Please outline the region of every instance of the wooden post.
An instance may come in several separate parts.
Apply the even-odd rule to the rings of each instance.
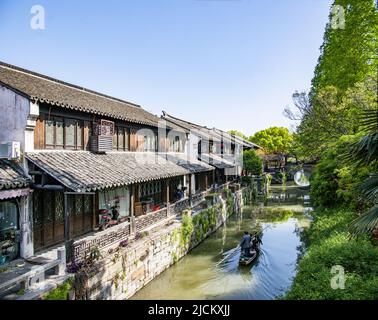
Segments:
[[[169,194],[170,190],[169,185],[169,181],[167,178],[166,183],[166,195],[167,209],[167,213],[169,216],[170,212],[170,196]]]
[[[208,187],[208,175],[206,171],[205,176],[205,191],[207,191]]]
[[[64,234],[66,253],[66,262],[68,262],[72,260],[71,253],[72,255],[71,248],[72,242],[70,239],[70,215],[68,209],[68,202],[67,195],[68,194],[64,193]]]
[[[92,203],[93,207],[92,225],[92,230],[94,230],[96,226],[96,215],[98,211],[99,205],[99,199],[98,192],[93,195]]]
[[[135,195],[135,185],[133,185],[135,184],[131,185],[130,192],[130,216],[133,217],[134,217],[134,211]]]
[[[133,184],[130,189],[130,219],[131,229],[131,233],[135,233],[136,229],[135,220],[134,210],[135,196],[135,185]]]
[[[189,206],[192,207],[192,174],[190,174],[189,177]]]
[[[212,179],[213,189],[215,186],[215,182],[216,184],[215,177],[215,170],[212,170]]]

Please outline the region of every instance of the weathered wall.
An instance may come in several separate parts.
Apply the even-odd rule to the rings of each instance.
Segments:
[[[238,191],[233,194],[229,192],[225,200],[218,196],[211,208],[193,214],[189,212],[183,215],[182,221],[172,221],[161,227],[148,233],[144,238],[133,241],[126,247],[118,246],[103,254],[103,258],[96,262],[90,267],[82,269],[75,276],[74,291],[73,298],[78,299],[128,299],[158,275],[185,255],[189,250],[197,245],[224,223],[234,210],[240,210],[243,204],[242,191]]]
[[[25,129],[30,109],[29,100],[3,86],[0,85],[0,142],[13,141],[20,141],[22,150],[24,150],[25,144]]]
[[[23,155],[25,151],[32,151],[34,146],[34,132],[35,120],[39,112],[39,108],[37,104],[31,102],[23,96],[11,90],[4,86],[0,85],[0,142],[18,141],[21,145],[21,152]],[[30,197],[22,197],[20,200],[20,221],[19,219],[21,233],[20,246],[20,253],[21,257],[26,258],[33,255],[33,247],[31,227],[30,202]],[[24,159],[23,165],[26,167],[26,160]]]

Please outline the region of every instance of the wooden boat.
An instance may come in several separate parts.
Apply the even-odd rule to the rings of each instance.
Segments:
[[[253,250],[251,256],[245,257],[242,253],[240,256],[239,261],[239,265],[246,265],[244,266],[251,264],[257,257],[260,251],[260,245],[258,245],[256,249],[257,250]]]

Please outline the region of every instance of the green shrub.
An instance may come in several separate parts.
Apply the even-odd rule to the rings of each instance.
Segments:
[[[189,246],[191,238],[194,228],[193,220],[191,216],[187,215],[183,215],[182,220],[181,233],[181,237],[180,242],[181,246],[185,248]]]
[[[247,174],[252,175],[262,175],[263,163],[262,159],[258,156],[254,150],[247,150],[243,152],[243,167]]]
[[[310,179],[311,187],[310,193],[312,201],[315,206],[330,207],[341,205],[346,205],[355,208],[359,205],[360,199],[357,186],[368,176],[368,168],[362,166],[357,170],[353,169],[345,164],[343,160],[343,156],[347,150],[349,150],[350,144],[358,138],[358,136],[342,136],[337,142],[330,146],[316,166],[314,171]]]
[[[306,254],[301,259],[298,266],[298,272],[294,280],[292,287],[284,298],[289,299],[378,299],[378,266],[376,262],[378,261],[378,247],[374,246],[368,238],[351,239],[348,231],[348,227],[351,221],[356,217],[352,210],[339,208],[321,210],[317,209],[314,213],[315,219],[306,234],[309,243]],[[332,289],[331,284],[331,279],[335,275],[331,273],[331,268],[336,265],[341,265],[345,270],[346,279],[345,282],[345,289]]]
[[[73,281],[72,279],[69,279],[67,280],[56,288],[45,295],[43,299],[46,300],[67,300],[68,298],[69,291],[71,290]]]

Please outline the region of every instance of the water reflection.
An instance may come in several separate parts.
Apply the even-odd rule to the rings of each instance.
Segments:
[[[287,187],[285,191],[279,188],[273,187],[271,195],[268,200],[268,207],[262,208],[280,208],[284,211],[289,209],[300,213],[289,217],[285,216],[282,220],[272,219],[271,215],[265,215],[261,207],[245,207],[241,214],[232,216],[221,228],[177,263],[163,273],[132,297],[132,299],[272,299],[284,293],[290,286],[295,273],[296,263],[299,255],[303,253],[303,241],[301,237],[301,230],[308,226],[309,220],[303,213],[306,190],[291,187]],[[234,249],[239,243],[244,230],[252,230],[260,227],[263,231],[261,252],[255,263],[249,266],[238,266],[240,251]]]

